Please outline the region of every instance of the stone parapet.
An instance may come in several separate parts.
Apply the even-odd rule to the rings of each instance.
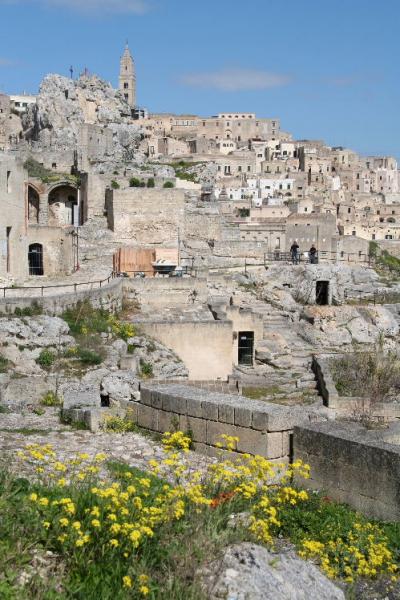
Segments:
[[[325,417],[303,407],[290,407],[249,399],[239,395],[224,394],[179,384],[158,385],[141,386],[141,400],[137,405],[137,424],[147,429],[162,433],[166,431],[179,430],[190,432],[194,443],[195,450],[212,456],[216,454],[217,443],[221,441],[221,434],[238,437],[237,452],[242,453],[258,454],[272,460],[289,461],[291,453],[291,438],[295,424],[308,423]]]
[[[322,490],[334,500],[347,503],[372,517],[387,520],[400,520],[400,497],[399,493],[400,471],[400,446],[374,438],[372,433],[354,424],[347,426],[333,422],[294,426],[293,443],[294,460],[301,459],[311,466],[311,479],[305,482],[307,487]]]

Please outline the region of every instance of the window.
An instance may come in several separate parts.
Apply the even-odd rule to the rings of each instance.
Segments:
[[[124,83],[124,89],[128,89],[129,85],[128,83]]]
[[[352,231],[352,236],[356,236],[356,231]]]
[[[6,184],[7,193],[11,193],[11,171],[7,171]]]
[[[376,239],[376,235],[374,234],[372,234],[372,240],[375,240]]]
[[[352,213],[351,212],[351,208],[349,206],[348,210],[348,214]]]
[[[251,166],[248,166],[247,169],[248,172],[252,171],[251,170]]]
[[[238,172],[241,172],[242,171],[242,167],[240,166],[238,166]]]

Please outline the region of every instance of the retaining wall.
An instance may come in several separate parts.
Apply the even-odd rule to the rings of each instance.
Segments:
[[[78,301],[82,301],[88,299],[95,308],[103,308],[112,311],[120,309],[122,300],[122,279],[113,279],[109,284],[105,284],[100,288],[79,290],[79,285],[76,292],[68,291],[72,288],[60,288],[63,290],[51,295],[40,296],[12,297],[0,298],[0,312],[13,314],[16,308],[22,309],[31,307],[34,302],[41,306],[44,312],[53,315],[58,315],[68,308],[74,306]],[[50,288],[46,288],[48,293]]]
[[[368,432],[353,425],[350,429],[336,423],[329,422],[295,427],[293,438],[294,460],[300,459],[311,465],[311,479],[306,481],[306,486],[316,489],[324,490],[328,496],[338,501],[347,503],[372,517],[387,520],[400,520],[400,447],[383,441],[368,439]]]
[[[134,417],[139,426],[161,433],[175,429],[192,432],[195,450],[211,456],[215,455],[217,451],[216,443],[221,441],[221,434],[239,437],[237,452],[242,453],[258,454],[272,460],[288,463],[291,453],[291,437],[295,423],[308,423],[318,417],[303,407],[287,407],[261,401],[251,400],[239,395],[215,393],[183,385],[175,384],[173,385],[160,385],[142,386],[140,402],[133,405]]]
[[[331,373],[330,362],[333,358],[340,358],[340,355],[322,355],[314,356],[313,367],[316,376],[319,392],[323,398],[325,406],[331,409],[335,409],[338,414],[345,415],[355,415],[368,414],[369,417],[378,420],[389,421],[400,418],[400,406],[392,402],[373,402],[370,398],[353,396],[340,396],[337,390]]]

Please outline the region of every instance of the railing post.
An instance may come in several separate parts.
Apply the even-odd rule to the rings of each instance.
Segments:
[[[41,286],[41,295],[43,298],[44,294],[44,288],[45,287]]]

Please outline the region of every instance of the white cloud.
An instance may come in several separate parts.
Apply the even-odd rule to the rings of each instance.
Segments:
[[[0,57],[0,67],[7,67],[11,66],[15,64],[15,61],[12,60],[4,57]]]
[[[146,12],[150,9],[150,0],[0,0],[0,4],[35,4],[42,5],[53,8],[66,8],[76,12],[85,13],[98,13],[98,15],[115,13],[120,14],[142,14]]]
[[[182,76],[180,80],[184,85],[196,87],[209,88],[230,92],[250,90],[258,90],[283,86],[288,84],[292,80],[289,76],[261,70],[238,68],[227,68],[219,71],[188,74]]]

